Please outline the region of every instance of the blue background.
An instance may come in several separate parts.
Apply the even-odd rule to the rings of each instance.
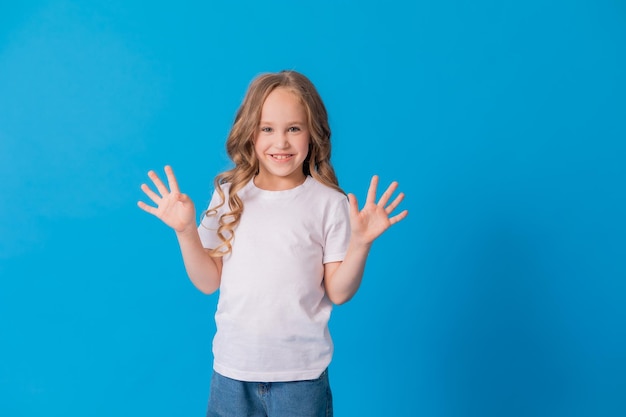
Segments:
[[[331,374],[337,416],[626,416],[626,4],[619,0],[498,2],[485,0],[397,1],[234,2],[62,1],[2,2],[0,22],[0,416],[204,416],[209,383],[216,296],[202,296],[186,278],[173,232],[136,207],[147,170],[173,164],[182,187],[202,209],[209,201],[212,177],[229,166],[223,143],[248,82],[258,73],[292,68],[306,74],[315,82],[329,109],[333,131],[333,159],[342,187],[363,199],[371,174],[400,182],[411,215],[375,243],[360,292],[352,302],[335,309],[330,325],[337,346]]]

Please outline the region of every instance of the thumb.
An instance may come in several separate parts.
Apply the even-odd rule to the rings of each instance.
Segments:
[[[181,193],[178,196],[177,200],[185,205],[191,204],[192,206],[193,204],[193,203],[190,197],[186,194]]]
[[[358,215],[359,211],[358,207],[358,203],[355,195],[351,193],[348,194],[349,206],[349,213],[350,217],[355,217]]]

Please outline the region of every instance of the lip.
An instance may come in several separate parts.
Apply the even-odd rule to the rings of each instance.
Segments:
[[[283,163],[291,160],[296,155],[292,154],[281,154],[278,153],[274,154],[267,154],[268,157],[273,161],[277,163]]]

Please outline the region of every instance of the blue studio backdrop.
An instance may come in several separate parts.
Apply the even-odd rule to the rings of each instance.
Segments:
[[[186,278],[173,231],[136,207],[147,171],[173,165],[182,188],[202,210],[210,198],[213,176],[230,166],[224,147],[225,138],[249,81],[259,73],[291,68],[304,73],[316,84],[329,110],[333,137],[333,160],[342,187],[363,200],[371,174],[379,174],[383,183],[399,180],[410,216],[375,242],[360,292],[348,304],[335,308],[330,324],[337,351],[330,369],[337,416],[626,416],[626,4],[620,0],[481,1],[228,1],[44,0],[0,4],[0,415],[9,417],[204,416],[211,372],[216,296],[201,295]]]

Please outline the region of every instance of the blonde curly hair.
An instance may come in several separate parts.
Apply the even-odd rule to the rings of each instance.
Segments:
[[[270,93],[277,88],[286,88],[298,96],[305,108],[310,137],[308,154],[303,164],[303,172],[324,184],[343,193],[339,185],[334,169],[330,163],[331,151],[331,133],[326,109],[320,96],[312,82],[305,76],[295,71],[284,70],[277,73],[267,73],[259,75],[250,84],[246,94],[236,114],[234,122],[226,142],[226,150],[235,167],[217,175],[214,180],[215,189],[222,199],[221,203],[205,212],[205,216],[216,216],[220,207],[227,203],[230,210],[222,214],[218,220],[218,236],[222,242],[217,248],[210,250],[211,256],[220,257],[231,252],[235,229],[239,222],[244,209],[243,202],[237,194],[259,171],[259,162],[254,150],[254,135],[259,126],[263,104]],[[227,200],[221,187],[225,184],[230,184],[229,196]]]

